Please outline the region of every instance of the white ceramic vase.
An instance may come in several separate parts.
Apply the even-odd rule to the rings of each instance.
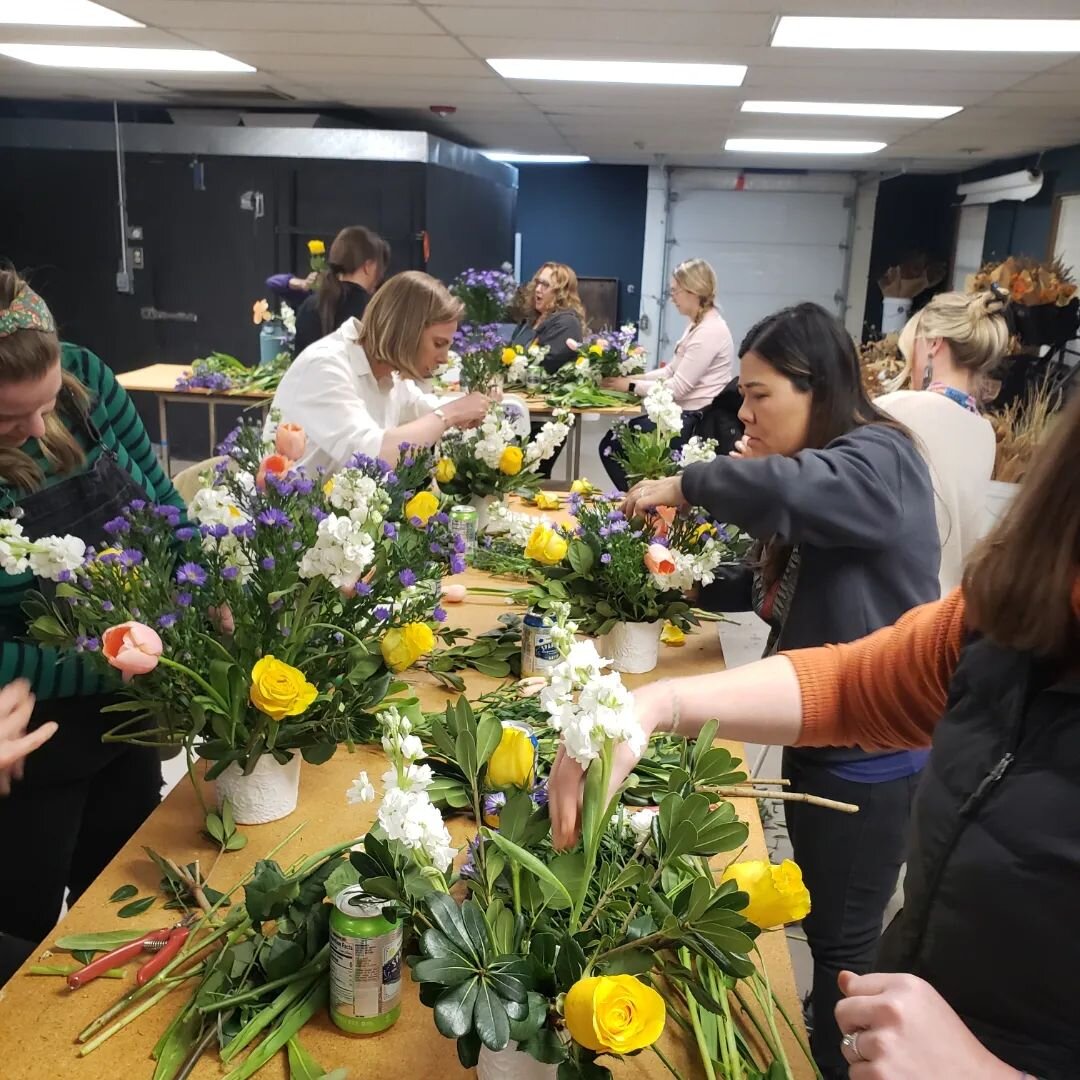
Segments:
[[[558,1066],[541,1063],[529,1055],[516,1049],[516,1043],[511,1040],[506,1049],[499,1051],[491,1051],[485,1046],[481,1046],[477,1066],[477,1080],[555,1080]]]
[[[601,655],[612,660],[612,667],[617,671],[630,674],[647,673],[657,666],[662,623],[657,621],[649,623],[636,623],[620,622],[615,624],[610,632],[600,637],[597,647]]]
[[[482,535],[487,532],[490,521],[490,514],[492,507],[501,501],[501,497],[497,495],[487,496],[470,496],[469,505],[476,509],[478,514],[477,525],[477,534]]]
[[[300,753],[293,753],[288,763],[282,766],[271,754],[261,755],[250,775],[245,775],[235,763],[228,766],[216,780],[216,795],[219,808],[227,797],[230,801],[236,823],[243,825],[263,824],[283,818],[297,809],[301,759]]]
[[[882,310],[881,331],[883,336],[902,331],[911,315],[912,300],[908,298],[896,298],[884,297]]]

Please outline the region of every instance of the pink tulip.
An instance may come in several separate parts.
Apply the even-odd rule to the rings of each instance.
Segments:
[[[443,586],[441,597],[444,602],[451,603],[460,603],[464,601],[467,595],[468,589],[464,584],[456,583]]]
[[[298,460],[303,456],[306,446],[306,434],[302,426],[295,423],[287,422],[278,424],[275,437],[275,448],[277,453],[294,462]]]
[[[266,485],[266,478],[269,473],[282,477],[292,469],[294,462],[282,454],[276,453],[265,456],[258,468],[255,480],[256,486],[259,491],[265,491]]]
[[[674,573],[676,568],[675,562],[669,549],[658,543],[652,543],[648,548],[644,557],[644,564],[650,572],[660,575]]]
[[[653,534],[655,538],[660,539],[666,538],[674,522],[677,512],[675,508],[669,507],[657,507],[654,512],[655,516],[653,523]]]
[[[134,676],[148,673],[156,668],[163,649],[161,638],[153,629],[139,622],[130,621],[107,629],[102,636],[102,652],[110,665],[121,671],[124,683],[129,682]]]

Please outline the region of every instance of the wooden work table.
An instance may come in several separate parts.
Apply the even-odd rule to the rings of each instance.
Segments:
[[[133,964],[124,982],[102,978],[73,993],[60,978],[16,974],[0,992],[0,1077],[6,1080],[149,1080],[154,1071],[149,1051],[193,984],[187,984],[85,1058],[78,1058],[75,1034],[135,984]],[[182,864],[198,859],[204,868],[212,864],[217,849],[200,835],[201,815],[192,786],[183,779],[74,906],[42,948],[61,935],[124,928],[150,930],[170,923],[175,914],[163,912],[160,903],[138,918],[119,920],[108,898],[122,884],[135,883],[141,896],[156,892],[159,873],[142,852],[144,844]],[[351,754],[341,748],[331,761],[319,767],[303,766],[298,810],[282,821],[241,829],[250,839],[245,849],[222,857],[210,882],[221,889],[231,887],[246,871],[301,823],[303,829],[276,857],[284,864],[365,832],[374,818],[374,804],[349,806],[344,792],[362,768],[377,782],[386,766],[382,750],[365,748]],[[357,1039],[339,1032],[324,1014],[302,1030],[301,1041],[324,1068],[348,1067],[352,1078],[439,1080],[468,1075],[457,1062],[455,1043],[437,1034],[430,1009],[419,1004],[417,985],[405,976],[402,1016],[393,1028],[377,1036]],[[715,626],[706,625],[680,648],[662,646],[659,670],[644,676],[625,676],[628,685],[723,667],[723,657]],[[763,934],[758,943],[775,993],[797,1024],[802,1020],[786,939],[782,931]],[[448,607],[451,623],[479,633],[491,627],[507,606],[502,597],[472,595],[462,605]],[[614,1067],[617,1080],[657,1080],[670,1075],[655,1055],[647,1051]],[[768,858],[755,801],[734,800],[740,817],[751,826],[744,858]],[[449,695],[425,673],[415,673],[411,680],[425,710],[440,709]],[[698,1077],[675,1026],[669,1023],[664,1046],[685,1077]],[[808,1080],[813,1074],[789,1032],[785,1044],[796,1078]],[[495,680],[467,671],[467,696],[474,698],[498,685]],[[208,1054],[191,1074],[198,1080],[222,1076],[216,1054]],[[283,1080],[288,1074],[283,1054],[257,1074],[260,1080]],[[471,571],[457,579],[467,584],[496,584],[490,577]],[[463,844],[471,825],[459,819],[451,826],[456,840]],[[734,754],[742,756],[741,745],[727,743]],[[4,873],[18,873],[18,867],[8,866]]]

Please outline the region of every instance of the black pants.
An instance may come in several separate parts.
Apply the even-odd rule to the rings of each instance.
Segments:
[[[630,485],[624,469],[614,455],[619,446],[618,434],[614,429],[607,432],[600,443],[600,456],[602,465],[618,491],[629,491]],[[683,413],[683,433],[671,441],[670,445],[672,452],[681,448],[690,437],[701,415],[699,411]],[[631,419],[626,426],[637,431],[653,431],[656,425],[645,415]]]
[[[35,712],[35,723],[54,718],[61,726],[52,739],[26,760],[24,780],[13,785],[11,796],[0,800],[0,886],[0,931],[37,944],[49,936],[59,916],[66,891],[72,904],[105,867],[159,803],[162,778],[157,750],[118,744],[102,744],[100,736],[117,722],[115,717],[99,715],[103,698],[42,703]]]
[[[845,780],[817,762],[809,762],[797,752],[785,751],[783,773],[793,789],[860,806],[860,812],[852,815],[803,804],[785,803],[785,816],[796,862],[801,866],[813,908],[802,924],[814,959],[812,1002],[813,1016],[812,1052],[826,1080],[848,1080],[848,1066],[840,1051],[841,1035],[833,1014],[840,995],[836,979],[843,969],[863,974],[873,970],[885,910],[894,892],[905,856],[911,806],[919,775],[878,783],[862,783]]]
[[[33,943],[4,934],[0,934],[0,988],[33,953],[35,948]]]

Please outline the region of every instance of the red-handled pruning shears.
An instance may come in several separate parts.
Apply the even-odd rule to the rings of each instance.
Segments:
[[[139,968],[136,979],[140,987],[164,968],[177,954],[187,939],[196,916],[190,915],[172,926],[150,932],[97,958],[66,978],[69,989],[77,989],[113,968],[130,961],[145,951],[156,954]]]

